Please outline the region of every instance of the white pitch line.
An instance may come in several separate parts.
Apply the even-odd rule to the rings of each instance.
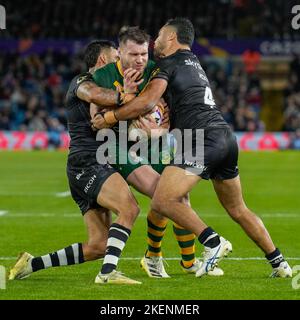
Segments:
[[[9,212],[5,210],[0,210],[0,216],[3,216],[7,214]]]
[[[37,212],[38,213],[28,212],[22,212],[6,214],[9,212],[7,211],[0,211],[0,216],[4,216],[8,218],[37,217],[62,217],[67,218],[80,217],[81,215],[82,214],[78,211],[77,213],[47,213],[41,212],[43,213]],[[269,213],[265,214],[261,214],[258,216],[265,219],[272,218],[270,219],[277,218],[282,218],[287,219],[291,218],[300,219],[300,213]],[[211,218],[229,218],[229,215],[224,212],[223,214],[211,214],[207,213],[203,214],[199,214],[200,217]],[[147,217],[147,213],[142,213],[137,217],[142,218],[143,218]]]
[[[55,194],[56,197],[58,197],[62,198],[71,196],[71,195],[70,191],[66,191],[64,192],[60,192]]]
[[[266,258],[262,257],[228,257],[223,260],[224,261],[228,260],[233,261],[250,261],[265,260],[266,262]],[[124,257],[119,259],[123,260],[139,260],[142,258],[140,257]],[[14,260],[18,258],[16,257],[2,256],[2,258],[0,255],[0,260]],[[164,258],[164,260],[177,261],[182,259],[178,257],[166,257],[168,258]],[[286,260],[300,260],[300,257],[285,257]]]
[[[81,216],[80,212],[76,213],[56,213],[58,214],[52,213],[12,213],[6,216],[8,218],[17,218],[36,217],[59,217],[70,218],[79,217]],[[0,215],[1,217],[1,213]]]
[[[11,196],[16,197],[20,196],[37,197],[43,197],[43,196],[47,197],[47,196],[51,197],[55,196],[56,197],[67,197],[71,195],[70,191],[60,192],[42,192],[44,191],[38,192],[34,192],[36,191],[30,192],[12,192],[0,191],[0,196]]]
[[[265,218],[300,218],[300,214],[288,213],[270,213],[268,214],[261,214],[260,217]]]

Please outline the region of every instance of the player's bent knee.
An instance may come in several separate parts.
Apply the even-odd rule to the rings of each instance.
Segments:
[[[132,219],[134,219],[139,215],[140,211],[140,209],[138,205],[136,204],[132,204],[130,208],[129,209],[129,215],[130,215]]]
[[[135,220],[137,216],[138,216],[140,212],[140,208],[138,206],[136,202],[132,201],[125,205],[120,207],[118,211],[119,211],[119,215],[121,218],[121,216],[127,219],[128,220]]]
[[[238,222],[242,219],[244,218],[247,213],[247,208],[243,206],[244,207],[237,206],[239,207],[235,207],[227,208],[227,210],[230,216],[234,221]]]

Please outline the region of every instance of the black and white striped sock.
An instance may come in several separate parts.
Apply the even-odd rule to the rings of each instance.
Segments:
[[[266,255],[266,257],[269,262],[272,266],[274,268],[275,268],[279,267],[280,263],[285,260],[283,256],[278,248],[277,248],[271,253]]]
[[[213,248],[219,245],[220,244],[220,240],[219,236],[211,227],[207,227],[199,236],[198,239],[200,243],[207,247]]]
[[[118,261],[122,251],[125,246],[127,240],[130,235],[131,231],[127,228],[119,224],[115,223],[113,223],[110,228],[109,231],[108,236],[107,247],[101,271],[101,274],[106,274],[111,272],[115,269],[117,268]]]
[[[52,253],[48,254],[38,257],[34,257],[31,262],[33,272],[43,269],[46,269],[52,267],[63,266],[68,265],[79,264],[84,262],[83,252],[81,243],[75,243],[65,248]]]

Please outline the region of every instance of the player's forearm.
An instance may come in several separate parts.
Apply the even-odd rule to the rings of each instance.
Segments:
[[[77,94],[78,98],[89,103],[93,103],[97,105],[106,106],[104,107],[117,105],[118,99],[118,92],[113,90],[100,87],[99,87],[94,83],[90,81],[86,81],[79,86],[77,90]]]
[[[98,129],[106,128],[110,127],[119,121],[126,120],[135,119],[142,115],[146,114],[150,111],[155,107],[165,91],[167,87],[167,81],[160,79],[154,79],[149,83],[144,91],[137,97],[132,100],[121,107],[114,110],[115,111],[106,112],[103,117],[99,116],[95,117],[92,121],[93,125]],[[122,99],[122,101],[126,101],[126,99]]]
[[[151,102],[147,96],[140,96],[127,103],[114,111],[115,113],[116,118],[121,121],[124,120],[136,119],[137,118],[141,115],[143,115],[147,113],[153,109],[157,102],[157,100],[153,98]]]
[[[116,110],[115,111],[115,115],[117,120],[124,120],[135,119],[142,115],[143,115],[151,111],[159,101],[163,94],[166,88],[167,84],[165,81],[157,80],[155,79],[150,82],[142,93],[137,97]]]
[[[90,103],[93,103],[97,105],[106,106],[112,106],[117,105],[118,101],[118,92],[110,89],[108,89],[97,87],[98,88],[93,88],[91,93],[90,100],[91,100]]]

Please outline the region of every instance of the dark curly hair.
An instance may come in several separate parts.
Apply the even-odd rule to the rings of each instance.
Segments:
[[[178,42],[181,44],[185,44],[190,46],[188,47],[191,47],[193,43],[195,35],[195,33],[194,28],[192,23],[189,19],[182,17],[177,17],[173,19],[169,19],[165,25],[174,27],[176,31]]]

